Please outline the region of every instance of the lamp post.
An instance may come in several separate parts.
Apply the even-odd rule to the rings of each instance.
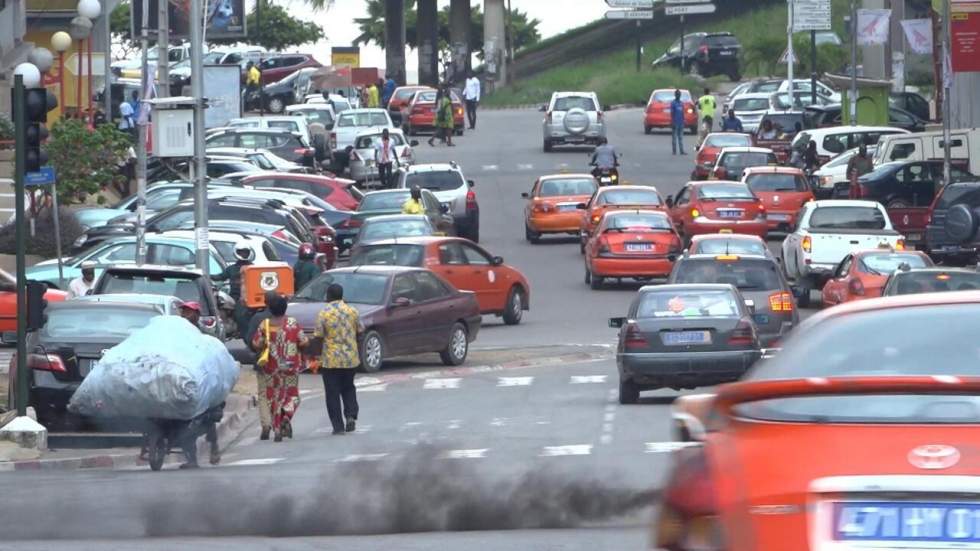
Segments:
[[[87,40],[87,75],[88,79],[86,92],[87,92],[88,105],[87,110],[89,125],[91,128],[94,124],[93,105],[93,99],[92,94],[93,90],[92,79],[93,74],[92,67],[92,40],[90,36]],[[89,22],[91,32],[92,22],[101,14],[102,8],[99,0],[80,0],[77,5],[76,9],[80,17],[86,18]]]
[[[53,34],[51,40],[51,45],[58,55],[58,69],[59,97],[59,108],[64,117],[65,105],[64,72],[64,54],[71,46],[72,42],[72,38],[67,32],[59,31]]]
[[[71,20],[69,33],[73,39],[79,42],[79,48],[77,54],[77,69],[75,73],[76,79],[76,109],[78,113],[82,113],[82,79],[84,68],[81,56],[84,54],[85,41],[89,36],[93,26],[91,20],[82,16],[77,16]]]

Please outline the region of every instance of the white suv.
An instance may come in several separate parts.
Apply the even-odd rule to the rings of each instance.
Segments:
[[[398,188],[409,189],[416,185],[423,189],[430,190],[438,200],[454,217],[456,234],[475,242],[479,242],[479,208],[473,188],[476,183],[465,178],[459,166],[453,162],[446,164],[426,164],[412,165],[398,172]]]
[[[548,105],[542,108],[545,112],[543,123],[543,151],[550,152],[555,145],[574,144],[578,145],[591,144],[597,145],[606,134],[604,119],[601,105],[595,92],[554,92]]]

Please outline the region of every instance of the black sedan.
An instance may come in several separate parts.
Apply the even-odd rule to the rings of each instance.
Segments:
[[[861,198],[879,202],[888,208],[930,207],[937,192],[944,183],[943,162],[939,160],[921,160],[919,161],[899,161],[882,164],[873,171],[861,177],[858,182],[861,187]],[[952,182],[975,181],[976,177],[954,166],[951,170]],[[849,184],[845,182],[835,185],[835,197],[846,198],[849,193]]]
[[[432,352],[438,352],[446,365],[461,365],[466,359],[469,343],[475,340],[481,326],[480,309],[474,292],[460,290],[429,270],[416,268],[388,266],[359,266],[332,270],[323,273],[300,290],[291,301],[288,312],[307,331],[313,331],[318,314],[323,307],[329,285],[336,283],[344,287],[344,301],[358,309],[365,330],[360,343],[361,366],[368,372],[377,372],[390,357]]]
[[[85,300],[50,303],[46,310],[47,320],[43,328],[29,334],[26,342],[29,392],[28,405],[34,408],[41,423],[49,427],[76,429],[93,428],[92,421],[67,413],[67,406],[74,392],[106,350],[120,343],[134,331],[147,325],[152,318],[164,314],[163,307],[152,304],[90,302]],[[16,372],[12,362],[9,375],[11,389],[16,389]]]
[[[937,267],[931,268],[909,269],[906,265],[889,275],[881,296],[892,296],[912,294],[957,291],[976,290],[980,289],[980,272],[975,270]]]
[[[670,284],[642,287],[630,305],[628,317],[610,318],[610,326],[620,328],[616,358],[620,378],[619,399],[621,404],[637,403],[641,391],[666,387],[678,389],[712,385],[737,380],[761,356],[761,346],[752,314],[752,308],[733,285],[726,284]]]

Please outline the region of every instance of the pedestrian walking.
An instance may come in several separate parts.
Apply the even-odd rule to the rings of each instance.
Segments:
[[[681,99],[681,94],[680,90],[675,90],[675,99],[671,102],[670,107],[672,135],[672,155],[686,155],[683,146],[684,118],[684,104]]]
[[[848,161],[846,173],[848,177],[850,184],[848,196],[849,199],[861,199],[861,190],[858,181],[860,177],[871,172],[873,169],[872,159],[867,155],[867,145],[862,143],[859,147],[858,153]]]
[[[373,83],[367,88],[367,108],[378,108],[380,103],[380,95],[379,90],[377,84]]]
[[[247,330],[243,335],[245,342],[255,357],[253,361],[253,368],[256,374],[258,406],[261,431],[260,440],[268,440],[272,429],[271,411],[268,397],[269,383],[269,377],[259,365],[258,359],[265,350],[256,348],[254,344],[254,339],[262,323],[270,318],[271,314],[268,305],[275,300],[276,292],[270,291],[265,293],[265,306],[254,314]]]
[[[466,104],[466,108],[470,131],[475,129],[477,117],[477,110],[481,95],[481,84],[479,79],[471,72],[466,81],[463,95]]]
[[[704,92],[702,96],[699,97],[697,105],[700,119],[703,125],[706,118],[710,118],[712,122],[716,114],[717,106],[716,98],[711,94],[709,88],[704,88]],[[709,131],[713,128],[708,125]]]
[[[300,404],[298,384],[298,375],[302,365],[301,349],[307,346],[307,340],[297,320],[286,316],[288,303],[285,297],[275,294],[267,304],[270,316],[260,324],[253,338],[253,347],[264,352],[258,361],[267,376],[267,394],[271,415],[271,427],[275,435],[275,441],[280,442],[285,438],[292,438],[293,432],[291,421]]]
[[[132,106],[129,102],[122,102],[119,107],[120,115],[120,119],[117,125],[118,129],[130,135],[131,139],[135,142],[137,140],[135,116],[135,112]]]
[[[815,141],[811,139],[808,142],[803,156],[804,164],[804,169],[807,174],[810,175],[818,169],[820,165]]]
[[[358,339],[364,329],[356,309],[348,305],[343,299],[344,291],[342,286],[336,283],[329,286],[326,293],[327,304],[319,314],[314,331],[314,346],[321,349],[321,370],[326,396],[326,406],[333,430],[333,434],[337,435],[355,431],[359,412],[354,381],[356,370],[360,363],[360,357],[358,351]]]
[[[375,146],[375,161],[378,168],[379,181],[382,188],[386,189],[390,187],[394,164],[400,165],[396,148],[394,141],[390,139],[390,131],[386,128],[382,130],[381,140]]]
[[[454,128],[453,111],[450,89],[444,86],[437,95],[436,102],[437,113],[436,116],[436,131],[440,141],[451,147],[456,146],[452,142],[452,136]],[[434,145],[432,137],[428,144]]]
[[[397,87],[397,83],[395,81],[392,77],[388,76],[383,85],[382,98],[382,107],[387,108],[391,98],[393,96],[394,92]]]
[[[185,469],[198,467],[197,460],[197,438],[203,433],[209,446],[209,461],[212,466],[220,463],[221,457],[217,431],[217,425],[223,416],[225,404],[224,402],[211,408],[197,418],[191,421],[184,439],[182,446],[187,462],[180,467]],[[180,316],[185,319],[204,334],[200,321],[201,317],[201,308],[199,303],[195,301],[187,301],[180,304],[179,311]]]
[[[261,78],[261,73],[253,61],[249,61],[246,66],[246,80],[245,111],[248,111],[250,107],[250,102],[254,102],[257,98],[261,102],[260,94]]]
[[[87,295],[94,285],[96,263],[92,261],[86,261],[81,264],[81,276],[72,280],[69,284],[68,299],[72,299],[82,297]]]

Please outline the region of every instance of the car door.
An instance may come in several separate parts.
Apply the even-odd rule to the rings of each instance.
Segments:
[[[823,299],[824,303],[829,305],[838,304],[845,301],[848,293],[848,284],[852,263],[853,265],[853,255],[849,254],[839,263],[830,280],[827,281],[823,290]]]
[[[458,287],[462,289],[472,290],[476,292],[481,312],[492,311],[500,311],[504,309],[504,303],[508,289],[502,287],[507,283],[492,263],[492,256],[479,247],[468,242],[461,242],[461,246],[467,262],[466,273],[469,287]]]
[[[672,219],[679,232],[683,234],[685,223],[691,222],[689,209],[691,198],[691,186],[685,186],[677,195],[672,206],[670,207],[669,211]]]
[[[467,273],[468,265],[467,260],[459,241],[453,240],[446,240],[436,246],[437,262],[429,268],[449,281],[455,286],[460,289],[472,290],[468,283]]]
[[[413,353],[424,348],[417,341],[417,334],[424,329],[422,319],[423,308],[419,300],[420,296],[417,292],[416,283],[411,273],[395,274],[392,284],[391,293],[387,307],[387,316],[385,336],[386,355],[390,356]],[[399,299],[407,299],[409,303],[402,305],[395,305]]]
[[[437,231],[444,235],[450,236],[455,234],[454,229],[454,219],[452,213],[446,213],[442,212],[441,204],[432,193],[427,190],[422,190],[422,197],[427,216]]]
[[[465,313],[458,310],[454,291],[429,271],[415,271],[411,275],[415,282],[415,290],[421,309],[421,324],[417,333],[413,337],[420,351],[435,351],[442,350],[448,345],[452,326]]]

